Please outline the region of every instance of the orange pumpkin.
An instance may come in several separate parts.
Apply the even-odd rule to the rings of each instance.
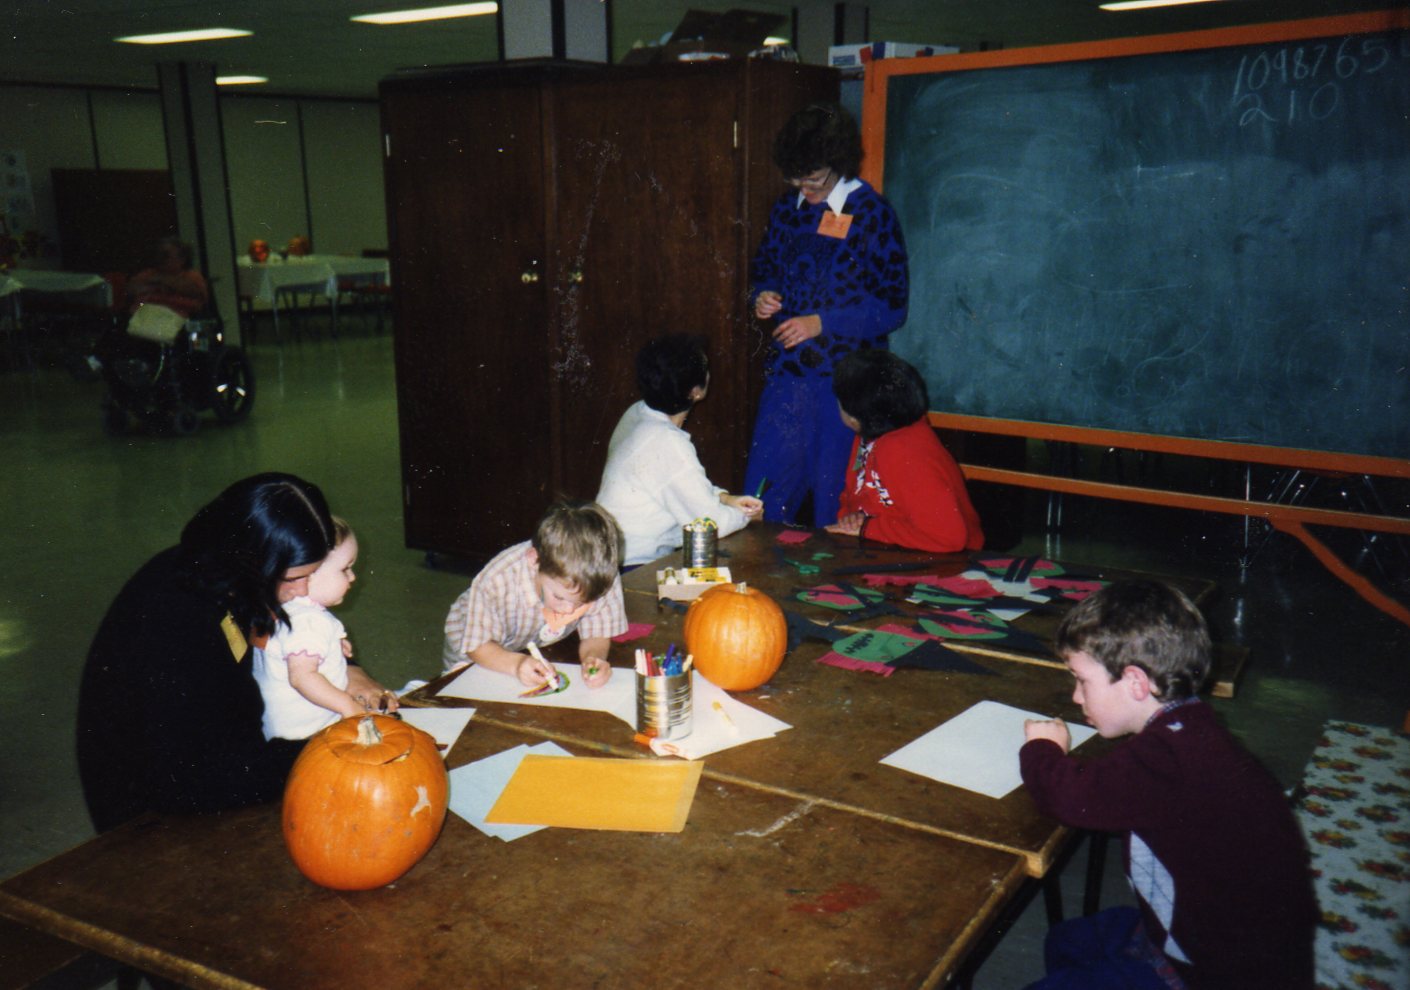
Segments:
[[[285,789],[282,820],[285,843],[296,865],[312,882],[337,890],[362,890],[383,886],[398,879],[427,853],[439,835],[447,811],[448,781],[446,770],[433,737],[397,719],[381,715],[369,715],[337,721],[310,739],[293,767]]]
[[[249,242],[248,249],[248,255],[253,263],[265,263],[269,257],[270,249],[268,242],[262,239],[254,239]]]
[[[290,239],[286,249],[289,255],[299,257],[309,255],[312,251],[312,247],[310,239],[304,235],[296,235]]]
[[[787,646],[787,624],[782,610],[768,595],[741,583],[711,588],[690,604],[684,620],[684,640],[687,653],[693,655],[695,667],[711,682],[726,690],[737,691],[751,690],[767,682],[781,665]]]

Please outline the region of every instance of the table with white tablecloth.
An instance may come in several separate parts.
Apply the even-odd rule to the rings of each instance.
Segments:
[[[238,290],[242,300],[259,300],[270,305],[276,339],[279,335],[279,314],[281,297],[303,292],[327,297],[331,304],[333,323],[336,328],[338,315],[339,280],[349,278],[385,285],[389,277],[389,262],[385,259],[330,255],[307,255],[286,260],[255,263],[243,257],[238,261]]]
[[[11,269],[0,273],[0,330],[4,331],[9,349],[14,349],[24,319],[24,303],[26,298],[44,297],[98,310],[112,306],[112,285],[101,276],[96,274],[34,269]]]

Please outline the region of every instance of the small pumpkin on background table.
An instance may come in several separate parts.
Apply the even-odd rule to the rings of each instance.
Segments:
[[[782,609],[765,593],[742,583],[712,587],[692,602],[685,615],[683,633],[687,653],[693,656],[695,668],[710,681],[725,690],[747,691],[765,684],[781,666],[787,646],[787,624]]]
[[[342,719],[310,738],[292,769],[285,790],[282,816],[284,840],[296,866],[313,882],[336,890],[362,890],[385,886],[402,876],[431,849],[444,823],[448,801],[448,776],[433,737],[399,720],[383,715],[370,714]]]

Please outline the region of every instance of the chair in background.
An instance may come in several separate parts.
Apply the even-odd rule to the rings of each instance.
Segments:
[[[340,298],[346,296],[351,304],[355,305],[361,318],[365,321],[369,312],[375,314],[375,332],[381,334],[385,317],[390,313],[391,299],[391,287],[383,277],[354,275],[339,277],[337,288]],[[364,249],[361,256],[365,258],[386,258],[390,253],[384,249]]]

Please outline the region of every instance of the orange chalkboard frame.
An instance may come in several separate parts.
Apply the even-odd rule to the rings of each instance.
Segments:
[[[1410,10],[1404,9],[1103,41],[918,58],[878,60],[868,64],[863,85],[863,177],[879,190],[884,188],[885,134],[888,82],[896,76],[1119,57],[1375,32],[1410,28]],[[1410,536],[1410,519],[1192,494],[965,464],[963,470],[969,479],[1140,503],[1264,518],[1274,527],[1300,540],[1325,566],[1376,607],[1410,626],[1410,610],[1354,571],[1305,528],[1310,524],[1353,528]],[[929,417],[937,428],[988,433],[1327,472],[1410,479],[1410,460],[1198,439],[934,412]]]

